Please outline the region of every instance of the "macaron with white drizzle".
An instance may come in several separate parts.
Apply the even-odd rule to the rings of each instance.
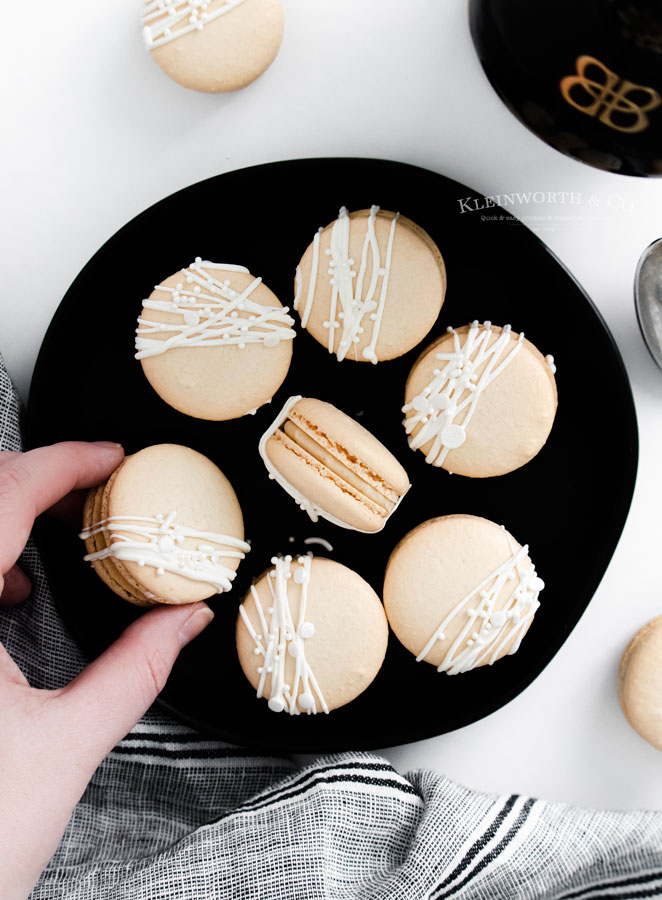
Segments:
[[[190,448],[171,444],[150,446],[127,457],[107,482],[89,492],[84,511],[82,537],[87,549],[86,561],[90,562],[104,582],[118,595],[137,605],[176,604],[195,602],[230,590],[239,564],[251,548],[244,538],[242,513],[231,483],[210,460]]]
[[[270,400],[285,378],[291,363],[294,319],[261,279],[250,274],[247,268],[235,264],[210,262],[197,257],[191,265],[162,281],[143,302],[136,332],[136,355],[149,382],[163,400],[180,411],[197,418],[217,421],[237,418],[251,413]]]
[[[272,566],[252,586],[240,607],[236,627],[237,650],[241,666],[258,697],[266,700],[270,711],[292,715],[327,713],[353,700],[367,688],[376,676],[384,659],[388,638],[388,628],[382,604],[372,587],[354,571],[337,562],[309,554],[300,556],[274,556],[271,561]]]
[[[411,449],[423,451],[427,463],[455,473],[473,477],[485,477],[505,474],[529,462],[543,447],[551,431],[557,407],[556,372],[552,356],[544,357],[524,335],[513,332],[510,325],[499,327],[474,321],[471,325],[449,329],[422,353],[410,372],[405,389],[404,426]]]
[[[142,19],[143,45],[165,74],[184,87],[204,92],[219,93],[237,90],[251,83],[265,71],[276,57],[283,35],[283,12],[281,0],[144,0]]]
[[[350,212],[343,206],[336,220],[316,233],[296,269],[294,310],[299,314],[302,326],[337,359],[372,363],[395,358],[407,352],[424,338],[438,317],[445,296],[446,276],[443,258],[432,238],[420,227],[404,216],[373,206],[369,209]]]
[[[530,558],[528,545],[522,546],[501,526],[484,518],[470,515],[450,515],[426,521],[407,534],[394,549],[387,565],[384,587],[384,604],[391,627],[402,644],[420,661],[428,662],[449,675],[459,674],[484,665],[490,665],[507,655],[516,654],[540,604],[539,595],[545,586]]]

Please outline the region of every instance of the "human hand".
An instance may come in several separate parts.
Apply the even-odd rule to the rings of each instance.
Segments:
[[[33,689],[2,645],[0,650],[0,897],[4,900],[25,900],[54,852],[75,807],[98,764],[150,706],[163,687],[180,649],[200,633],[214,616],[204,602],[183,606],[164,606],[146,613],[129,627],[112,646],[65,687],[55,690]],[[122,461],[123,449],[117,444],[66,442],[24,453],[0,453],[0,604],[14,604],[28,598],[31,583],[15,563],[25,545],[36,516],[50,508],[60,509],[73,499],[70,492],[102,483]]]

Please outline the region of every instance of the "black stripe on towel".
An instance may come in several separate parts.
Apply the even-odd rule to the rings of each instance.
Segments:
[[[391,788],[409,796],[418,796],[417,792],[410,784],[399,781],[349,773],[344,773],[322,776],[316,773],[307,773],[313,776],[297,786],[291,786],[277,794],[262,796],[256,802],[243,805],[234,811],[238,814],[257,811],[286,800],[291,800],[319,784],[345,783],[358,784]]]
[[[574,900],[598,890],[613,889],[620,887],[627,888],[645,884],[658,880],[662,880],[662,872],[658,872],[637,876],[632,876],[607,882],[600,882],[569,893],[565,893],[559,896],[556,900]],[[587,898],[587,900],[595,900],[595,898]],[[615,897],[619,895],[609,895]]]
[[[431,897],[435,900],[444,900],[456,892],[472,879],[500,854],[512,840],[521,828],[528,817],[531,808],[535,801],[530,797],[523,806],[515,822],[497,845],[479,861],[477,865],[466,875],[462,881],[454,885],[450,890],[443,894],[438,894],[441,888],[437,888]]]
[[[453,882],[458,876],[464,872],[475,858],[480,852],[494,836],[502,823],[513,807],[517,799],[518,795],[511,795],[507,800],[498,814],[486,830],[474,843],[467,852],[464,857],[456,867],[434,890],[437,892],[441,891]]]

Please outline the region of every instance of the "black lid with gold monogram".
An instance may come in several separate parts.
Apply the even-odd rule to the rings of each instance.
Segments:
[[[493,87],[517,117],[543,140],[568,155],[599,168],[623,174],[662,177],[662,2],[653,0],[470,0],[471,32],[480,60]]]

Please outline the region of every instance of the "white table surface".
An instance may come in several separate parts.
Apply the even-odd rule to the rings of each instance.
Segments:
[[[390,158],[424,166],[466,183],[484,194],[563,191],[580,195],[578,204],[527,203],[513,210],[537,231],[589,293],[612,329],[630,375],[639,417],[641,447],[638,483],[629,519],[612,562],[587,612],[555,659],[525,692],[498,712],[473,725],[437,738],[383,752],[400,770],[430,766],[467,785],[491,792],[517,791],[591,807],[662,807],[662,756],[631,731],[618,707],[615,678],[619,656],[633,632],[662,609],[659,514],[662,507],[662,375],[650,360],[637,329],[632,296],[633,273],[641,250],[662,233],[662,180],[629,178],[603,173],[566,158],[535,138],[504,108],[483,75],[468,34],[466,0],[285,0],[286,33],[279,57],[266,75],[242,93],[212,97],[186,91],[165,78],[140,45],[140,1],[34,0],[27,18],[24,4],[8,4],[3,11],[2,104],[0,255],[0,347],[24,398],[43,334],[65,290],[88,259],[108,237],[142,209],[190,183],[239,167],[297,157],[345,155]],[[600,390],[600,368],[587,346],[587,375],[594,390]],[[619,410],[614,408],[613,433],[618,440]],[[561,534],[558,565],[565,564]]]

